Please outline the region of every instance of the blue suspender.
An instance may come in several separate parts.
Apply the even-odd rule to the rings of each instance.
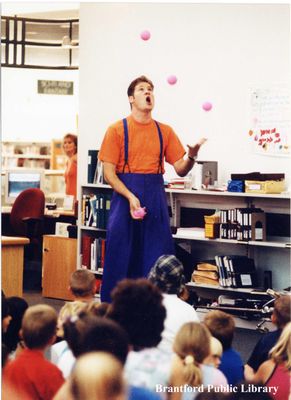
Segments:
[[[123,119],[124,135],[124,161],[123,172],[124,174],[125,170],[126,164],[127,166],[130,174],[130,170],[128,162],[128,127],[126,118]]]
[[[123,119],[124,135],[124,157],[123,174],[127,165],[129,172],[130,174],[130,170],[128,162],[128,127],[126,118]],[[160,127],[157,121],[154,121],[157,127],[158,133],[159,135],[160,147],[159,164],[157,173],[162,173],[162,169],[163,151],[163,139]]]
[[[155,123],[157,127],[159,136],[160,146],[160,152],[159,161],[158,172],[156,173],[162,173],[162,168],[163,152],[163,140],[161,130],[159,125],[157,121],[155,121]]]

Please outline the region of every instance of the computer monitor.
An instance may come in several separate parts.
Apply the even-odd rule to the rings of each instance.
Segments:
[[[5,189],[5,204],[13,204],[15,200],[19,193],[26,189],[31,188],[38,188],[44,191],[44,184],[45,178],[44,169],[34,169],[21,168],[13,170],[6,170]]]

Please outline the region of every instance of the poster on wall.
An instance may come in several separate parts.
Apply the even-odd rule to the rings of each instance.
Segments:
[[[281,86],[276,85],[268,87],[252,88],[250,95],[250,126],[248,134],[252,147],[253,153],[271,156],[288,157],[291,153],[291,123],[290,119],[291,103],[290,88],[287,86]]]

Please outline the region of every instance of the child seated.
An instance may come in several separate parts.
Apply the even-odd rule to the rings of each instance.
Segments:
[[[69,379],[69,390],[72,400],[76,400],[80,399],[85,400],[90,400],[94,399],[103,400],[127,400],[126,390],[126,386],[123,375],[123,367],[119,360],[112,355],[104,352],[91,352],[80,357],[77,361],[74,369]]]
[[[203,364],[214,366],[216,368],[218,368],[221,362],[221,359],[223,351],[222,345],[220,341],[216,338],[212,336],[211,335],[210,344],[210,354],[204,359]]]
[[[69,289],[73,295],[75,301],[91,302],[94,298],[97,289],[96,284],[96,279],[94,273],[86,269],[80,269],[73,272],[70,278]]]
[[[23,316],[21,333],[25,346],[22,352],[18,354],[15,360],[8,362],[3,371],[3,382],[14,390],[19,394],[19,398],[26,398],[46,400],[51,400],[63,383],[64,379],[60,370],[54,365],[45,359],[44,355],[45,349],[55,342],[57,321],[57,313],[53,308],[47,305],[42,304],[29,307]]]
[[[235,326],[234,318],[230,315],[222,311],[218,310],[213,310],[208,313],[204,319],[204,323],[210,331],[211,334],[218,339],[221,343],[223,348],[223,352],[219,369],[223,372],[227,379],[229,384],[235,385],[243,379],[244,373],[244,369],[242,360],[240,354],[231,347],[234,334]]]
[[[204,324],[193,322],[188,322],[183,325],[178,332],[175,338],[173,348],[175,355],[173,359],[171,380],[170,381],[173,391],[171,394],[171,400],[192,400],[196,398],[197,393],[204,390],[210,386],[222,388],[227,388],[227,382],[225,377],[222,372],[210,365],[207,365],[203,362],[210,353],[210,344],[211,336],[209,331]],[[188,391],[177,391],[177,388],[183,387],[187,385],[193,389]]]

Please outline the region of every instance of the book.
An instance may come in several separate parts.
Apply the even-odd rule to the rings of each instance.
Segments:
[[[228,258],[228,259],[231,272],[237,273],[241,273],[252,272],[256,271],[255,262],[254,264],[254,259],[250,258],[246,256],[234,255],[225,256]]]
[[[87,176],[87,182],[90,183],[94,183],[94,178],[97,166],[98,158],[98,150],[88,150],[88,157]]]
[[[219,286],[219,284],[218,280],[213,279],[206,277],[192,274],[192,281],[196,283],[203,284],[207,284],[215,286]]]
[[[223,262],[223,256],[221,255],[216,255],[215,257],[215,261],[218,268],[219,280],[219,284],[224,287],[226,287],[226,275],[225,268]]]
[[[251,288],[257,286],[257,273],[255,272],[250,272],[246,273],[234,273],[233,276],[235,283],[235,287],[238,288]]]
[[[205,260],[207,261],[202,261],[197,263],[196,269],[200,271],[214,271],[218,272],[218,268],[215,262],[215,260]]]
[[[257,276],[255,264],[253,259],[246,256],[232,255],[226,256],[229,265],[231,277],[232,285],[234,287],[253,287],[257,285]]]
[[[200,227],[179,227],[176,234],[180,236],[183,236],[191,238],[204,238],[205,236],[205,229]]]
[[[218,281],[218,276],[217,272],[213,271],[207,271],[203,270],[205,271],[194,270],[194,273],[193,271],[194,278],[197,276],[199,276],[208,278],[213,279]]]
[[[94,240],[95,239],[87,235],[83,235],[81,244],[82,248],[81,250],[82,252],[82,267],[85,268],[90,269],[91,263],[91,242],[92,244]]]

